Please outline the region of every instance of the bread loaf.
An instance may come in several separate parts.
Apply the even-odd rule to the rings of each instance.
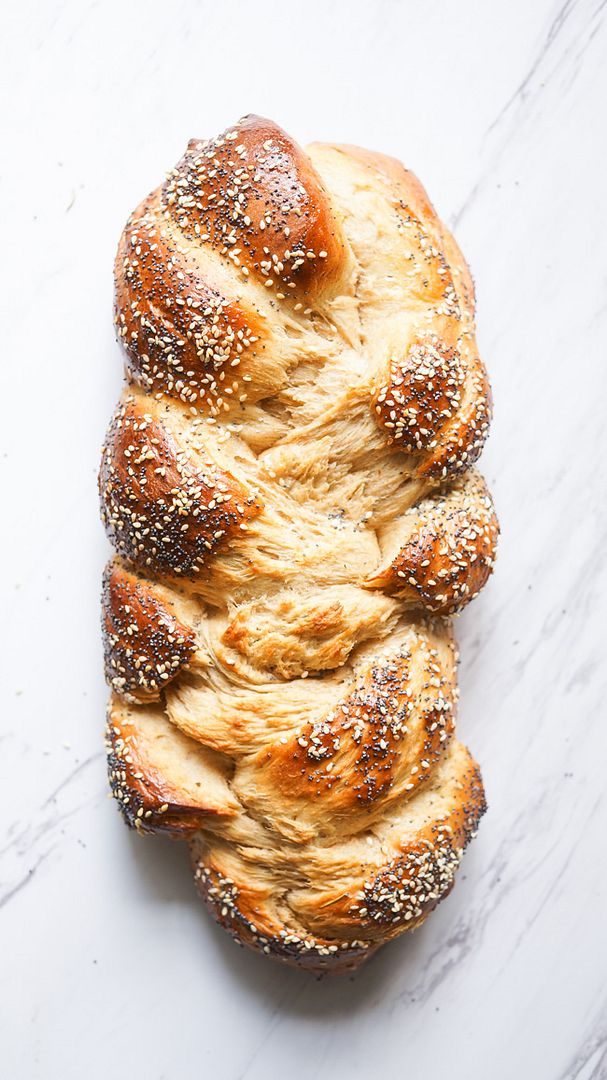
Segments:
[[[114,551],[102,585],[105,665],[111,692],[107,737],[110,783],[126,821],[141,832],[164,832],[189,842],[197,887],[218,921],[241,942],[314,972],[351,969],[389,939],[418,926],[451,887],[458,864],[486,806],[478,765],[456,737],[456,654],[450,618],[480,591],[493,567],[498,526],[490,495],[475,465],[488,431],[491,395],[474,336],[474,290],[467,266],[418,181],[397,160],[349,146],[313,144],[305,152],[273,122],[250,115],[215,140],[191,142],[179,163],[130,216],[116,254],[115,318],[126,361],[126,385],[105,441],[100,472],[101,515]]]

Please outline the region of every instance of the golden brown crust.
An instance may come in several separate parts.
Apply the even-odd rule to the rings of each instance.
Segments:
[[[423,186],[416,176],[400,162],[392,157],[351,145],[341,145],[337,148],[350,159],[363,165],[373,179],[373,184],[378,182],[394,211],[396,228],[401,230],[418,250],[414,265],[408,270],[403,267],[403,274],[419,278],[416,290],[420,299],[434,297],[444,309],[436,312],[439,319],[444,316],[471,319],[474,314],[474,288],[467,265],[457,245],[440,220]],[[423,274],[418,273],[423,265]]]
[[[424,187],[414,173],[407,169],[399,160],[387,155],[350,144],[339,144],[338,149],[348,156],[364,165],[373,172],[382,176],[389,186],[399,189],[402,204],[408,207],[418,220],[432,221],[440,227],[440,221]]]
[[[467,265],[417,179],[396,160],[351,147],[313,145],[306,153],[273,122],[250,115],[212,141],[193,140],[177,165],[130,217],[120,242],[115,267],[116,322],[130,381],[108,432],[99,478],[103,521],[117,554],[105,573],[103,596],[106,674],[113,692],[107,732],[109,781],[127,823],[144,832],[163,831],[189,841],[197,887],[217,920],[241,943],[315,973],[350,970],[399,933],[417,927],[451,888],[462,854],[486,807],[479,768],[454,735],[457,698],[455,650],[449,618],[482,588],[493,566],[499,524],[484,482],[471,466],[482,449],[491,417],[491,392],[474,337],[474,287]]]
[[[441,479],[468,469],[480,455],[490,425],[492,402],[485,367],[479,358],[474,337],[474,289],[470,273],[455,241],[441,223],[420,181],[394,159],[347,145],[336,148],[362,171],[392,217],[392,230],[401,243],[403,263],[399,271],[406,286],[411,310],[418,312],[414,328],[387,359],[387,372],[383,372],[371,400],[376,418],[392,444],[417,455],[416,471],[419,476]],[[393,287],[389,278],[385,293],[389,299]]]
[[[416,633],[407,635],[397,652],[390,650],[366,666],[356,676],[353,687],[325,715],[302,726],[288,738],[283,737],[264,747],[236,773],[236,785],[241,798],[249,806],[262,805],[272,796],[274,827],[292,838],[313,836],[318,824],[318,805],[324,809],[323,833],[343,835],[359,830],[362,821],[369,826],[379,810],[383,814],[393,801],[413,799],[420,786],[425,784],[445,751],[454,727],[455,693],[455,654],[450,642],[435,638],[418,627]]]
[[[336,942],[334,938],[322,938],[308,933],[286,930],[279,920],[269,918],[258,895],[245,884],[237,885],[225,876],[202,856],[199,844],[195,841],[192,847],[192,858],[195,884],[201,897],[215,919],[240,945],[244,945],[289,965],[316,975],[331,974],[343,974],[354,971],[365,960],[375,952],[378,946],[364,940]]]
[[[469,357],[467,366],[466,383],[463,396],[463,405],[443,430],[443,436],[432,453],[419,468],[418,475],[442,479],[455,476],[469,468],[478,460],[488,434],[492,413],[492,396],[485,368],[478,356],[474,354]]]
[[[363,888],[362,904],[355,904],[350,910],[351,917],[364,919],[364,930],[371,930],[379,925],[386,927],[389,933],[396,931],[406,922],[422,920],[450,890],[464,849],[474,835],[487,806],[479,767],[468,754],[466,766],[460,775],[458,799],[452,803],[449,812],[426,825],[415,841],[401,845],[401,852]]]
[[[114,560],[108,565],[104,574],[102,592],[103,632],[106,680],[112,689],[127,699],[143,701],[158,699],[162,690],[189,661],[195,649],[195,632],[178,619],[170,602],[149,582],[131,572]]]
[[[286,301],[286,322],[321,295],[332,296],[348,265],[349,255],[327,192],[307,156],[275,123],[250,115],[212,141],[192,140],[180,162],[158,189],[150,194],[130,217],[121,238],[115,264],[115,323],[125,353],[130,377],[151,392],[164,393],[192,404],[202,403],[215,416],[264,397],[286,383],[285,369],[298,358],[291,355],[283,318],[277,317],[276,301]]]
[[[435,445],[437,436],[460,406],[465,375],[461,357],[457,349],[449,346],[435,334],[414,341],[402,359],[391,362],[389,382],[377,390],[374,399],[375,411],[382,426],[387,432],[392,442],[410,451],[424,451]]]
[[[264,349],[270,336],[266,318],[252,300],[237,296],[210,260],[201,263],[198,250],[186,247],[178,231],[171,230],[161,215],[159,196],[155,193],[143,202],[128,220],[119,244],[115,266],[115,318],[118,335],[126,354],[128,372],[133,379],[152,392],[160,391],[193,403],[202,398],[212,410],[221,410],[223,403],[235,395],[240,399],[248,387],[240,380],[242,362]]]
[[[299,917],[305,919],[313,932],[349,937],[354,934],[363,940],[390,940],[405,928],[417,927],[451,890],[455,873],[468,843],[475,834],[487,806],[479,767],[462,743],[453,742],[446,757],[435,771],[428,789],[408,810],[400,807],[380,826],[383,848],[378,864],[373,870],[364,865],[353,870],[349,888],[345,891],[339,879],[335,884],[331,879],[332,859],[319,875],[318,891],[307,894],[305,889],[291,894],[290,904]]]
[[[422,606],[433,613],[443,615],[455,613],[477,595],[488,579],[494,566],[499,527],[492,500],[482,477],[472,471],[447,489],[441,490],[411,507],[397,524],[398,549],[387,564],[366,580],[365,585],[399,594],[403,600]]]
[[[236,859],[223,842],[212,836],[199,834],[190,843],[197,887],[218,922],[240,942],[276,958],[317,973],[353,970],[382,943],[420,925],[452,888],[455,872],[487,806],[478,766],[464,746],[454,743],[445,762],[440,766],[423,798],[424,806],[418,811],[414,802],[409,811],[396,810],[378,829],[378,837],[345,840],[328,847],[311,845],[299,865],[292,849],[282,847],[279,858],[284,869],[284,891],[276,894],[272,854],[262,848],[241,849]]]
[[[102,517],[109,538],[119,553],[140,567],[156,572],[187,577],[197,575],[232,534],[261,510],[260,504],[234,477],[211,462],[202,467],[184,450],[160,420],[153,418],[133,396],[127,396],[117,410],[106,438],[99,477]]]
[[[273,122],[250,114],[214,140],[192,140],[185,154],[162,186],[162,204],[167,214],[177,222],[181,231],[192,241],[207,243],[242,272],[252,271],[264,285],[279,292],[294,288],[311,297],[318,294],[341,272],[345,255],[344,244],[327,193],[309,159],[291,138]]]
[[[186,835],[206,826],[214,818],[230,818],[238,812],[238,805],[229,792],[227,785],[222,785],[213,774],[214,763],[210,752],[171,727],[160,708],[129,706],[114,697],[110,706],[106,731],[107,766],[111,792],[118,804],[127,824],[143,832],[164,832],[176,835]],[[165,759],[163,744],[170,746],[171,769]]]

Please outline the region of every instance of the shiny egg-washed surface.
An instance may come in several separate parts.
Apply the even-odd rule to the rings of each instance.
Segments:
[[[196,884],[216,917],[239,941],[313,971],[351,969],[388,939],[419,925],[451,887],[458,864],[486,806],[479,768],[455,735],[456,657],[450,618],[482,589],[492,569],[498,530],[491,498],[475,466],[491,421],[490,389],[474,338],[474,292],[466,264],[415,177],[393,159],[348,146],[312,145],[305,152],[269,120],[248,116],[213,141],[192,141],[180,162],[128,220],[116,258],[116,328],[125,351],[127,382],[104,445],[100,475],[102,517],[115,554],[104,576],[103,604],[106,674],[112,693],[107,732],[110,783],[127,822],[143,832],[165,831],[190,843]]]

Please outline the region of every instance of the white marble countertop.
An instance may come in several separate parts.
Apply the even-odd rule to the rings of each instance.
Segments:
[[[513,0],[508,4],[344,0],[336,3],[108,2],[19,0],[3,16],[1,79],[3,111],[2,402],[2,792],[0,1072],[11,1080],[98,1080],[108,1078],[256,1080],[418,1075],[455,1080],[596,1080],[607,1076],[607,855],[605,839],[605,656],[598,611],[605,600],[605,425],[607,308],[606,198],[607,12],[604,0]],[[482,763],[490,807],[453,892],[421,930],[386,949],[354,978],[320,982],[239,949],[212,924],[194,893],[184,848],[131,836],[107,799],[101,732],[105,700],[98,623],[99,578],[108,550],[98,519],[95,480],[100,443],[121,382],[121,361],[110,318],[114,246],[127,213],[177,158],[189,136],[214,134],[247,110],[270,114],[297,137],[355,142],[398,155],[421,176],[442,215],[453,225],[477,280],[480,345],[492,377],[497,413],[482,465],[495,494],[503,529],[498,570],[488,588],[457,623],[462,652],[460,733]]]

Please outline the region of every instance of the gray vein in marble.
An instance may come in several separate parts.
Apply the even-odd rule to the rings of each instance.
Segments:
[[[272,1011],[268,1014],[267,1021],[267,1027],[262,1037],[256,1046],[253,1052],[248,1058],[244,1066],[235,1079],[236,1080],[244,1080],[267,1043],[276,1027],[281,1022],[282,1018],[280,1011],[288,997],[291,1004],[297,1000],[303,995],[307,988],[307,983],[303,980],[300,986],[295,985],[292,993],[287,992],[282,997],[278,999]]]
[[[607,1080],[607,1022],[605,1018],[607,1011],[607,997],[602,1000],[598,1022],[592,1025],[584,1041],[574,1057],[559,1076],[557,1080]]]
[[[35,863],[29,868],[24,876],[15,884],[5,892],[0,895],[0,908],[4,907],[15,896],[30,882],[41,863],[45,861],[50,852],[46,852],[38,857]]]
[[[560,33],[572,12],[583,6],[593,8],[581,27],[579,36],[586,35],[576,59],[578,63],[586,50],[601,29],[602,21],[600,17],[606,6],[607,0],[599,0],[598,5],[591,5],[585,0],[567,0],[559,8],[551,23],[545,38],[528,72],[486,130],[483,141],[501,126],[503,120],[511,113],[513,106],[529,104],[545,91],[546,85],[571,54],[572,45],[567,43],[551,72],[542,74],[546,61],[553,54],[555,45],[559,40]],[[457,229],[499,164],[513,134],[513,129],[504,132],[489,161],[458,210],[450,216],[450,228]],[[519,134],[523,116],[515,130]],[[596,24],[589,28],[588,23],[594,20]]]
[[[576,843],[575,839],[571,840],[568,846],[564,846],[562,837],[559,833],[552,844],[548,845],[543,849],[541,857],[535,859],[530,873],[536,873],[546,866],[548,874],[543,877],[543,887],[534,911],[526,918],[520,931],[512,943],[508,956],[495,974],[496,979],[505,971],[517,953],[523,941],[527,937],[540,916],[544,913],[549,899],[557,894],[559,885],[571,860],[572,850]],[[592,818],[599,810],[601,803],[600,797],[594,802],[586,818]],[[559,791],[554,793],[553,801],[557,800],[561,793],[559,787]],[[554,866],[554,856],[559,854],[560,857]]]
[[[91,803],[90,795],[84,793],[69,805],[62,807],[60,796],[75,787],[77,792],[77,782],[90,766],[104,755],[99,751],[76,765],[40,805],[38,810],[23,827],[19,828],[20,823],[15,822],[8,828],[0,854],[3,858],[3,879],[0,885],[0,907],[6,904],[31,882],[39,866],[57,847],[57,830]],[[24,861],[29,864],[25,872],[21,871]],[[8,865],[10,855],[12,866]]]
[[[58,785],[47,797],[41,806],[45,807],[56,800],[57,796],[76,780],[84,770],[85,770],[93,763],[100,760],[104,756],[103,751],[97,751],[89,756],[81,762],[77,763],[74,767]]]
[[[560,6],[550,25],[544,40],[529,70],[511,96],[501,109],[488,128],[485,137],[491,133],[515,104],[526,100],[533,80],[540,66],[547,56],[562,30],[565,26],[569,17],[579,6],[579,0],[565,0],[565,3]],[[606,0],[602,0],[599,10],[603,5]]]

